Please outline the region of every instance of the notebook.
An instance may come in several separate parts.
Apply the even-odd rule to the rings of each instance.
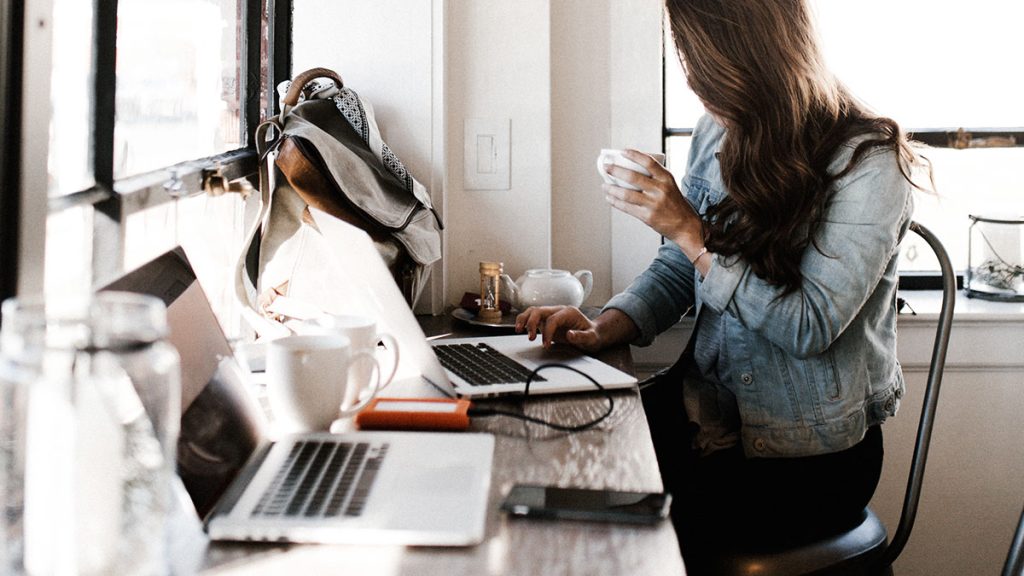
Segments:
[[[314,433],[268,439],[266,418],[247,380],[248,375],[238,364],[182,249],[167,253],[105,288],[155,294],[167,303],[171,342],[180,350],[182,374],[182,414],[178,453],[178,472],[212,540],[460,546],[478,543],[483,539],[494,443],[491,435],[467,433],[439,433],[359,432],[347,434]]]
[[[376,318],[380,329],[395,335],[400,351],[399,367],[395,378],[401,382],[427,381],[448,396],[472,398],[522,394],[526,388],[525,379],[512,382],[473,383],[465,372],[443,367],[434,347],[463,346],[463,353],[470,353],[467,348],[485,349],[485,355],[499,353],[505,357],[501,362],[507,366],[511,362],[521,366],[526,374],[541,365],[555,363],[572,367],[586,375],[560,368],[543,369],[529,385],[529,394],[541,394],[595,391],[599,388],[586,377],[594,379],[605,389],[627,388],[637,384],[634,377],[570,347],[562,346],[544,349],[538,341],[530,341],[526,335],[496,336],[435,340],[429,342],[368,235],[363,231],[312,207],[310,211],[325,241],[334,246],[345,247],[334,252],[334,261],[324,264],[360,273],[346,274],[338,286],[332,287],[338,293],[328,310],[317,310],[295,298],[277,298],[270,307],[271,311],[295,318],[312,318],[321,313],[370,315]],[[294,284],[289,288],[301,293],[301,287]],[[467,364],[471,367],[481,364],[478,360]]]

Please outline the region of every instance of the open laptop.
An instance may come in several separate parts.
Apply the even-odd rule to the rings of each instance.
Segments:
[[[157,295],[168,305],[169,339],[180,351],[182,374],[182,411],[177,470],[212,539],[320,543],[368,543],[447,546],[470,545],[482,541],[490,483],[494,441],[491,435],[466,433],[314,433],[268,439],[266,420],[244,372],[238,364],[183,251],[176,248],[104,288]]]
[[[590,377],[606,389],[627,388],[636,384],[636,378],[566,345],[545,349],[524,335],[477,337],[428,341],[368,235],[361,230],[314,208],[309,208],[324,241],[341,249],[331,250],[335,260],[323,264],[359,274],[346,274],[330,289],[337,293],[328,310],[318,310],[300,301],[303,288],[300,279],[293,279],[288,291],[297,297],[279,298],[271,304],[271,311],[295,318],[312,318],[321,313],[368,315],[375,317],[381,330],[391,333],[398,340],[400,359],[396,380],[424,379],[451,397],[476,398],[524,393],[527,375],[540,365],[553,363],[573,367],[587,376],[557,367],[541,370],[530,383],[529,394],[541,394],[595,391],[599,388],[585,376]],[[485,382],[475,381],[475,374],[483,363],[492,361],[501,366],[504,376],[482,378]],[[450,362],[452,356],[462,356],[473,354],[461,362]]]

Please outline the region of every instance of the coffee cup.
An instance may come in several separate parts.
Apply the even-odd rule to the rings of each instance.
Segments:
[[[597,159],[597,169],[605,183],[632,190],[640,190],[640,188],[613,176],[607,173],[605,166],[610,164],[613,165],[621,166],[647,176],[651,176],[650,172],[645,168],[639,164],[625,157],[623,150],[615,149],[602,149]],[[666,158],[664,154],[658,153],[647,153],[659,164],[664,165]]]
[[[326,314],[302,323],[299,332],[309,334],[334,334],[346,337],[350,340],[354,351],[366,352],[375,355],[378,362],[377,366],[380,370],[380,388],[384,388],[391,382],[399,366],[399,347],[396,339],[390,334],[379,331],[375,319],[367,316]],[[347,407],[357,402],[366,393],[366,388],[350,387],[342,404]],[[358,381],[367,383],[372,366],[364,364],[355,369]]]
[[[268,345],[266,358],[267,396],[274,419],[280,430],[287,432],[326,431],[337,418],[354,415],[373,399],[380,389],[380,369],[373,353],[353,349],[349,338],[336,334],[316,334],[288,336],[271,341]],[[370,389],[369,395],[353,405],[342,407],[350,389]]]

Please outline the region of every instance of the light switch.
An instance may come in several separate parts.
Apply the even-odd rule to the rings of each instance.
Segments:
[[[484,174],[490,174],[494,172],[495,156],[494,135],[485,135],[477,134],[477,173]]]
[[[466,118],[464,124],[464,190],[510,190],[510,118]]]

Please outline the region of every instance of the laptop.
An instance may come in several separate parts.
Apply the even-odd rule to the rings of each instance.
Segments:
[[[398,342],[400,354],[399,367],[395,377],[397,381],[425,380],[449,397],[478,398],[522,394],[526,388],[526,378],[536,368],[547,363],[572,367],[580,372],[558,368],[546,368],[537,373],[529,386],[529,394],[542,394],[597,391],[597,387],[588,377],[605,389],[629,388],[636,384],[635,377],[565,345],[544,349],[538,341],[530,341],[527,335],[496,336],[446,339],[428,341],[369,236],[363,231],[310,206],[310,210],[323,241],[345,249],[331,250],[335,260],[324,264],[342,270],[358,270],[359,274],[346,274],[332,290],[338,291],[328,310],[319,310],[301,301],[302,286],[294,281],[288,291],[298,297],[278,297],[269,308],[273,312],[297,319],[309,319],[324,313],[370,315],[376,318],[380,329],[392,334]],[[498,375],[490,374],[478,378],[483,364],[496,364]]]
[[[494,445],[493,435],[468,433],[357,432],[346,434],[312,433],[269,439],[266,417],[253,392],[248,373],[240,367],[182,249],[167,253],[104,288],[157,295],[167,304],[171,343],[180,350],[182,375],[182,409],[177,466],[181,479],[209,535],[214,540],[459,546],[477,544],[483,539]]]

